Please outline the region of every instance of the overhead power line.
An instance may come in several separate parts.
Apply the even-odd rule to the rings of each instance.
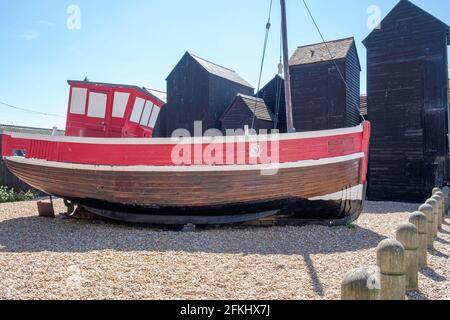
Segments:
[[[4,102],[0,101],[0,105],[2,105],[9,108],[14,109],[33,114],[46,116],[60,118],[66,118],[66,116],[61,115],[57,114],[47,113],[36,111],[25,108],[15,106]]]

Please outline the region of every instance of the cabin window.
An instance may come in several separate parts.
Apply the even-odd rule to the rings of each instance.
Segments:
[[[133,109],[130,119],[130,121],[135,123],[139,123],[140,121],[144,106],[145,102],[145,100],[140,98],[136,98]]]
[[[107,95],[103,93],[91,92],[90,92],[89,96],[88,117],[99,118],[105,118],[106,114]]]
[[[119,92],[115,92],[114,99],[112,116],[116,118],[122,118],[124,117],[129,98],[130,94],[129,93]]]
[[[141,119],[140,124],[144,126],[147,126],[148,123],[152,112],[153,106],[153,105],[150,101],[146,101],[146,102],[143,113]]]
[[[81,88],[72,88],[72,92],[70,109],[70,113],[74,114],[83,115],[85,114],[86,104],[87,93],[87,89]]]
[[[159,107],[155,106],[153,109],[148,126],[148,127],[153,128],[154,128],[155,125],[159,115],[161,109]]]

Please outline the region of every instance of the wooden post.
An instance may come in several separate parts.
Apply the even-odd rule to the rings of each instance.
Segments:
[[[52,218],[56,218],[54,209],[52,199],[50,199],[50,202],[38,201],[37,203],[38,213],[39,217]]]
[[[442,211],[443,203],[444,199],[439,195],[441,193],[437,192],[431,199],[432,199],[436,200],[437,204],[437,218],[435,222],[436,226],[435,225],[436,231],[436,236],[437,236],[439,231],[442,227],[442,223],[443,209]]]
[[[379,284],[378,273],[370,270],[366,268],[359,268],[351,271],[346,275],[342,283],[341,288],[341,300],[379,300],[380,296],[380,289]]]
[[[445,215],[445,211],[446,201],[445,194],[441,191],[440,191],[436,193],[436,197],[437,196],[441,197],[441,204],[439,218],[439,228],[442,229],[442,225],[444,220]]]
[[[431,205],[433,209],[433,234],[434,240],[437,236],[438,232],[438,210],[438,203],[435,199],[431,198],[427,200],[426,203],[427,204]]]
[[[446,202],[446,205],[444,209],[444,220],[448,213],[448,212],[450,208],[450,188],[447,186],[443,188],[442,191],[444,193]]]
[[[381,289],[380,296],[381,300],[405,300],[406,296],[405,257],[405,250],[402,244],[396,240],[386,239],[379,243],[377,250],[377,264],[380,269],[380,281]]]
[[[438,192],[442,190],[438,187],[434,187],[436,188],[433,188],[432,193],[432,195],[434,195]]]
[[[409,223],[405,223],[398,228],[396,232],[396,237],[398,241],[402,244],[405,250],[406,282],[406,287],[407,291],[413,291],[418,289],[418,278],[419,266],[418,255],[419,241],[418,230],[413,224]]]
[[[418,258],[420,267],[426,267],[428,263],[427,251],[427,217],[423,212],[417,211],[412,214],[410,218],[409,222],[415,225],[418,230],[419,241]]]
[[[433,249],[434,247],[434,212],[433,207],[429,204],[423,204],[419,209],[419,211],[425,214],[427,218],[427,245],[428,249]]]

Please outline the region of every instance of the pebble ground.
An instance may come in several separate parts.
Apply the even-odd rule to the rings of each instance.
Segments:
[[[360,266],[376,265],[376,246],[384,238],[393,237],[397,226],[408,220],[408,213],[416,210],[418,205],[386,202],[382,203],[368,202],[362,215],[354,228],[340,227],[331,228],[320,226],[262,228],[225,227],[186,233],[95,221],[82,221],[40,218],[36,216],[36,202],[0,204],[0,299],[237,299],[324,299],[331,300],[340,298],[340,284],[346,272]],[[436,243],[436,249],[430,253],[430,266],[420,272],[420,290],[410,294],[409,299],[450,299],[450,227],[448,219]],[[66,211],[61,201],[55,201],[57,212]]]

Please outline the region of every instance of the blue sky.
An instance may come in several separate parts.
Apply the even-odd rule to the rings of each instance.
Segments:
[[[70,0],[0,0],[0,101],[21,107],[47,113],[65,115],[68,101],[68,79],[82,80],[86,76],[92,81],[113,82],[148,86],[165,90],[165,79],[186,50],[235,70],[256,87],[269,4],[269,0]],[[363,69],[361,91],[365,93],[365,50],[361,42],[369,33],[367,8],[371,5],[379,5],[383,18],[399,0],[308,0],[310,7],[326,39],[330,40],[352,36],[356,39]],[[299,45],[319,42],[320,38],[300,0],[287,0],[288,10],[290,49],[291,53]],[[0,106],[0,123],[31,126],[65,128],[64,118],[37,115]],[[279,56],[279,1],[274,0],[274,6],[267,58],[262,82],[270,80],[276,73]],[[414,0],[413,2],[450,25],[450,0]],[[68,14],[67,9],[71,4],[80,7],[81,29],[67,29]]]

